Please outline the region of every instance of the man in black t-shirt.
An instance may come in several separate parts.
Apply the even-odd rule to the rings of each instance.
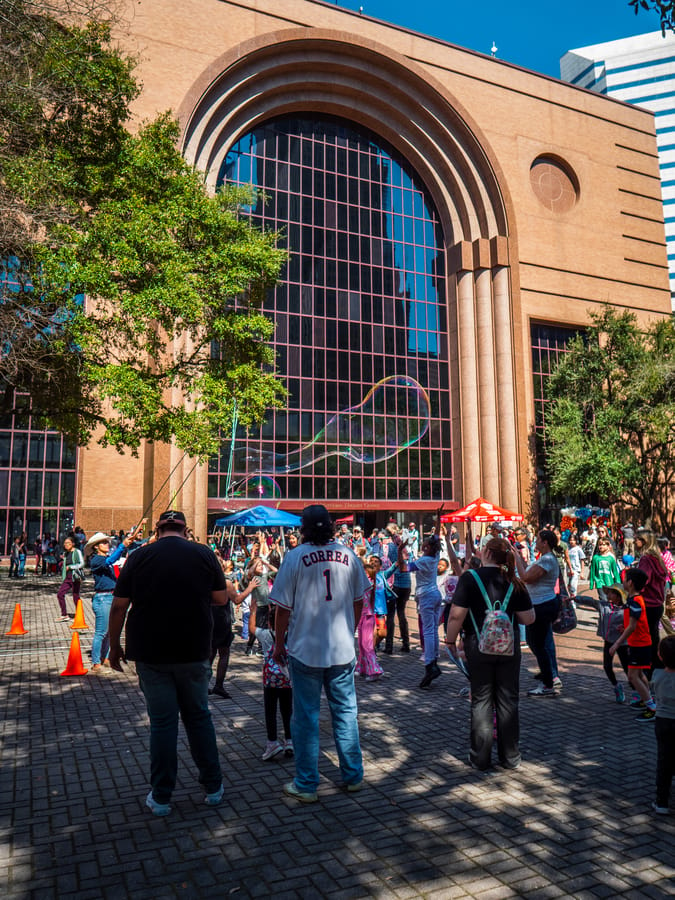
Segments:
[[[205,803],[215,806],[222,801],[224,790],[215,734],[208,704],[208,685],[211,673],[209,661],[213,626],[211,602],[226,603],[226,588],[224,576],[213,551],[207,546],[188,540],[185,515],[171,510],[161,514],[156,527],[157,540],[137,550],[127,561],[116,584],[109,622],[111,668],[122,671],[121,660],[133,659],[150,718],[151,789],[145,803],[156,816],[168,815],[177,773],[177,735],[179,713],[188,736],[190,749],[206,792]],[[127,611],[125,652],[121,648],[120,637]]]

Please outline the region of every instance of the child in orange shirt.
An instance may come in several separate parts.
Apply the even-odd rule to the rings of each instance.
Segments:
[[[628,642],[628,680],[641,699],[634,704],[643,709],[636,719],[641,722],[652,722],[655,718],[655,704],[651,694],[647,675],[651,667],[651,638],[644,599],[640,594],[647,582],[647,574],[636,568],[630,568],[625,571],[624,585],[627,595],[626,607],[624,611],[624,631],[611,647],[609,653],[613,657],[622,643]]]

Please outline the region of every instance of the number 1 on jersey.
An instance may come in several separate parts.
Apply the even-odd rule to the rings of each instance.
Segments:
[[[333,600],[331,589],[331,573],[330,569],[325,569],[322,573],[325,579],[326,583],[326,590],[325,601],[331,601]]]

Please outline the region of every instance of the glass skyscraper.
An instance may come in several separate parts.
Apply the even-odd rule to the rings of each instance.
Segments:
[[[561,59],[561,77],[573,84],[650,110],[654,113],[656,130],[663,209],[651,213],[645,210],[645,216],[664,216],[672,305],[675,312],[675,36],[668,31],[664,37],[659,31],[568,51]],[[627,228],[632,228],[637,236],[640,232],[639,223],[626,222]]]

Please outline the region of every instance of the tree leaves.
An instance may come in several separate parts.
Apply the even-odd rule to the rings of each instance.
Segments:
[[[636,15],[637,15],[640,9],[648,11],[653,10],[657,12],[659,16],[662,33],[664,37],[667,30],[675,30],[675,2],[672,0],[629,0],[629,5],[633,7]]]
[[[7,37],[0,64],[8,82],[0,85],[0,112],[15,117],[0,132],[0,199],[11,211],[11,228],[0,229],[0,258],[7,260],[0,298],[0,375],[12,386],[31,393],[34,416],[83,444],[95,434],[100,443],[136,452],[142,440],[174,441],[181,450],[203,459],[218,450],[221,430],[229,432],[235,400],[243,426],[259,423],[269,407],[281,405],[286,392],[276,377],[271,347],[273,323],[259,311],[266,292],[273,289],[287,255],[277,247],[277,235],[256,229],[241,211],[251,200],[251,190],[230,187],[210,196],[201,173],[189,167],[177,149],[180,127],[167,112],[132,135],[125,130],[129,104],[138,91],[131,61],[111,49],[109,25],[92,20],[78,27],[66,26],[18,1],[7,23],[0,24],[0,37]]]
[[[585,334],[574,339],[549,379],[546,395],[551,402],[546,415],[547,463],[553,490],[582,498],[596,492],[606,505],[621,502],[635,509],[644,520],[653,517],[659,527],[672,529],[675,524],[672,504],[675,476],[675,327],[672,319],[656,320],[645,333],[639,329],[635,317],[629,312],[620,313],[608,306],[599,313],[591,314],[592,325]]]

